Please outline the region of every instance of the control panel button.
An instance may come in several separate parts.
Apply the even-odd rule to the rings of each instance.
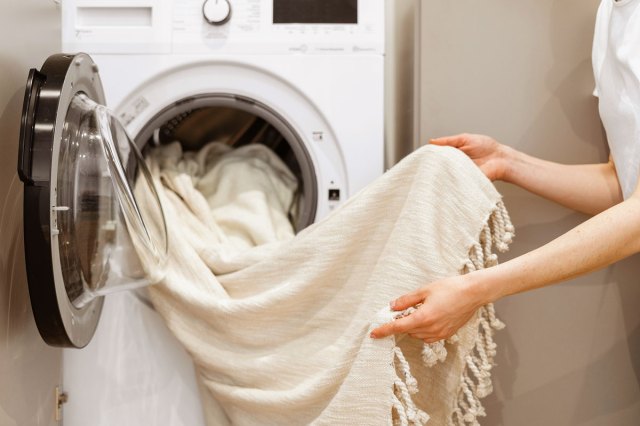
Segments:
[[[229,0],[206,0],[203,5],[203,15],[206,21],[213,25],[222,25],[229,21],[231,14],[231,6]]]

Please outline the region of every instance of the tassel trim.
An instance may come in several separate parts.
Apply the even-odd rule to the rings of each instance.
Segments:
[[[494,366],[497,346],[493,339],[494,332],[506,327],[496,316],[493,304],[488,304],[478,309],[478,335],[474,346],[465,359],[465,366],[461,375],[456,399],[446,426],[479,426],[478,418],[487,416],[481,400],[493,391],[491,376],[491,370]],[[480,233],[478,241],[469,249],[469,257],[462,270],[463,274],[497,265],[498,261],[497,255],[493,251],[494,246],[499,252],[506,252],[515,235],[515,232],[504,203],[499,201]],[[392,406],[394,426],[421,426],[426,424],[429,419],[428,414],[417,407],[411,396],[418,392],[418,383],[411,373],[409,363],[398,346],[394,348],[394,363],[399,374],[393,384]],[[454,335],[447,340],[423,345],[422,360],[427,367],[432,367],[446,359],[447,353],[446,345],[457,344],[460,336]],[[409,308],[398,315],[397,318],[409,315],[417,308]]]

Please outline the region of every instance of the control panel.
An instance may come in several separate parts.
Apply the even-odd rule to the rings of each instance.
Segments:
[[[114,54],[123,53],[232,53],[271,54],[278,53],[301,54],[384,54],[384,0],[109,0],[64,0],[62,4],[63,50]]]

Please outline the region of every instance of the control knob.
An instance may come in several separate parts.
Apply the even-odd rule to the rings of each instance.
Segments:
[[[203,13],[205,20],[209,23],[213,25],[222,25],[229,21],[231,14],[231,5],[229,0],[206,0],[203,5]]]

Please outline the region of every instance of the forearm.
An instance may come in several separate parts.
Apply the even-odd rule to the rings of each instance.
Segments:
[[[504,263],[498,266],[470,274],[470,291],[483,303],[491,302],[505,296],[541,287],[573,278],[604,267],[635,253],[640,252],[640,194],[637,190],[634,196],[585,222],[567,233],[538,249]]]
[[[564,165],[539,159],[503,146],[507,163],[503,180],[518,185],[531,192],[567,207],[588,214],[597,214],[622,201],[622,197],[614,166],[612,162],[600,164],[580,165]]]

